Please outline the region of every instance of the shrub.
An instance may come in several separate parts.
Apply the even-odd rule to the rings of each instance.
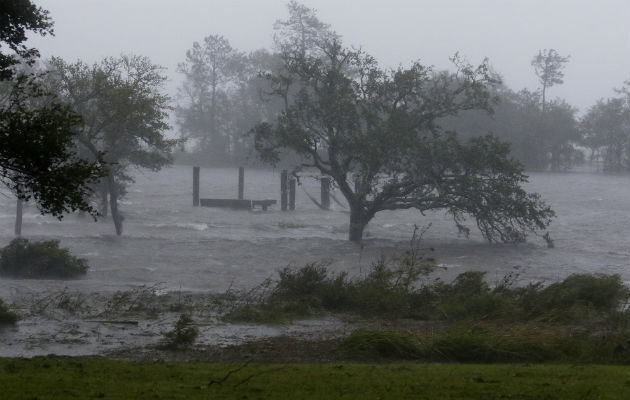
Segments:
[[[545,315],[550,318],[565,321],[585,319],[595,314],[611,314],[618,311],[621,304],[628,302],[630,291],[623,283],[619,275],[587,274],[573,274],[561,282],[555,283],[543,288],[531,285],[520,292],[520,301],[525,312],[532,316],[538,316]]]
[[[347,337],[341,341],[338,350],[341,355],[353,359],[378,359],[382,358],[395,359],[417,359],[422,357],[422,351],[417,341],[410,336],[403,333],[392,331],[359,330],[352,333]]]
[[[19,318],[18,315],[10,311],[1,299],[0,300],[0,325],[6,325],[15,324]]]
[[[181,314],[179,318],[174,325],[174,329],[164,334],[165,337],[163,345],[160,347],[167,349],[182,349],[191,346],[195,341],[199,333],[198,329],[194,326],[192,318],[186,314]]]
[[[481,363],[504,362],[543,362],[620,364],[627,363],[628,346],[626,334],[614,334],[606,336],[593,335],[587,332],[566,333],[561,330],[542,330],[536,325],[521,326],[486,329],[478,326],[460,327],[424,336],[394,331],[358,330],[352,333],[340,342],[337,350],[342,357],[357,360],[380,360],[384,359],[415,360],[438,362],[468,362]]]
[[[372,317],[457,321],[474,320],[558,322],[576,324],[597,324],[598,329],[628,330],[630,326],[627,320],[629,290],[617,275],[573,275],[563,281],[546,287],[539,283],[532,284],[522,287],[514,287],[514,276],[508,276],[493,288],[484,280],[485,272],[470,271],[460,274],[450,284],[437,280],[426,282],[423,270],[381,259],[373,264],[368,274],[361,278],[349,279],[345,273],[336,274],[328,271],[325,264],[308,264],[302,268],[285,268],[279,272],[279,281],[267,281],[263,291],[236,304],[226,317],[232,320],[255,322],[279,322],[290,318],[316,315],[326,311],[333,312],[337,311],[350,312]]]
[[[71,255],[68,249],[63,248],[59,248],[59,242],[55,240],[50,241],[32,242],[23,238],[16,238],[8,245],[0,251],[0,275],[25,278],[69,278],[85,274],[88,268],[86,260],[77,258]]]

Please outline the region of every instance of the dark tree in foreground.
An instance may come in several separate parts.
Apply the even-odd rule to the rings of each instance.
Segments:
[[[11,50],[0,55],[0,181],[21,199],[34,199],[42,213],[49,213],[60,218],[64,213],[76,210],[87,211],[97,215],[86,200],[91,192],[90,184],[101,177],[101,172],[98,161],[88,162],[79,159],[74,152],[76,131],[81,121],[79,117],[42,88],[38,76],[21,74],[14,68],[21,63],[32,64],[38,55],[37,50],[29,48],[23,44],[26,40],[26,31],[33,31],[40,34],[52,34],[52,22],[45,11],[35,6],[28,0],[1,1],[0,8],[0,48],[5,45]]]
[[[539,195],[526,193],[520,186],[528,180],[520,165],[509,159],[509,146],[490,136],[479,137],[462,144],[453,132],[445,132],[437,125],[438,120],[463,110],[490,109],[493,100],[487,88],[493,81],[486,63],[474,68],[455,57],[456,73],[436,72],[415,62],[411,67],[388,71],[381,69],[373,58],[361,52],[345,49],[334,41],[321,46],[321,54],[311,56],[299,50],[284,52],[285,72],[268,75],[277,96],[285,100],[286,107],[274,123],[261,123],[253,129],[257,150],[265,161],[275,162],[281,149],[292,149],[304,158],[302,166],[314,168],[331,177],[345,197],[350,207],[349,240],[361,241],[365,227],[378,211],[415,208],[421,212],[438,209],[446,210],[460,229],[467,233],[466,216],[472,216],[483,235],[490,241],[518,242],[525,240],[527,232],[545,229],[555,213],[540,200]]]
[[[5,44],[11,51],[7,54],[3,52],[0,55],[0,80],[9,80],[14,76],[15,72],[13,67],[23,62],[28,63],[32,65],[39,56],[37,49],[29,48],[25,45],[27,31],[32,31],[39,34],[44,35],[53,33],[52,29],[53,23],[48,15],[48,11],[36,6],[29,0],[4,0],[0,2],[0,48]]]

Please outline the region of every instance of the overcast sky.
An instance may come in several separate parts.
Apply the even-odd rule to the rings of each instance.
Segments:
[[[533,56],[541,49],[556,49],[561,55],[570,55],[571,59],[565,70],[565,84],[549,90],[550,97],[562,97],[583,111],[600,98],[614,96],[613,90],[630,77],[630,0],[312,0],[303,0],[302,4],[317,10],[319,18],[341,34],[346,45],[359,46],[374,56],[386,67],[417,60],[441,68],[449,67],[448,58],[458,51],[476,65],[487,56],[494,69],[502,75],[507,85],[516,90],[523,88],[536,89],[538,84],[530,63]],[[177,64],[184,60],[186,50],[209,34],[220,34],[227,38],[233,47],[245,51],[271,47],[274,20],[287,18],[286,0],[33,0],[37,4],[50,11],[55,24],[55,37],[32,37],[30,44],[40,49],[43,57],[60,56],[69,61],[81,60],[92,63],[104,57],[130,53],[146,55],[155,63],[168,68],[169,90],[173,95],[181,77],[175,71]]]

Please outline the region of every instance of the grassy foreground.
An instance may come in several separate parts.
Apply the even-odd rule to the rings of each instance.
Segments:
[[[29,359],[0,359],[0,384],[2,399],[90,399],[94,398],[117,399],[216,399],[227,398],[250,399],[390,399],[403,398],[426,399],[615,399],[627,398],[630,393],[630,369],[626,366],[515,365],[431,364],[293,364],[246,364],[236,365],[180,363],[136,363],[97,359],[47,358]]]

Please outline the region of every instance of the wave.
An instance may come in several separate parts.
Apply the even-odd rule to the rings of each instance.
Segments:
[[[209,229],[209,225],[205,223],[179,223],[175,223],[167,224],[146,224],[147,227],[160,228],[175,228],[192,230],[199,231],[205,231]]]

